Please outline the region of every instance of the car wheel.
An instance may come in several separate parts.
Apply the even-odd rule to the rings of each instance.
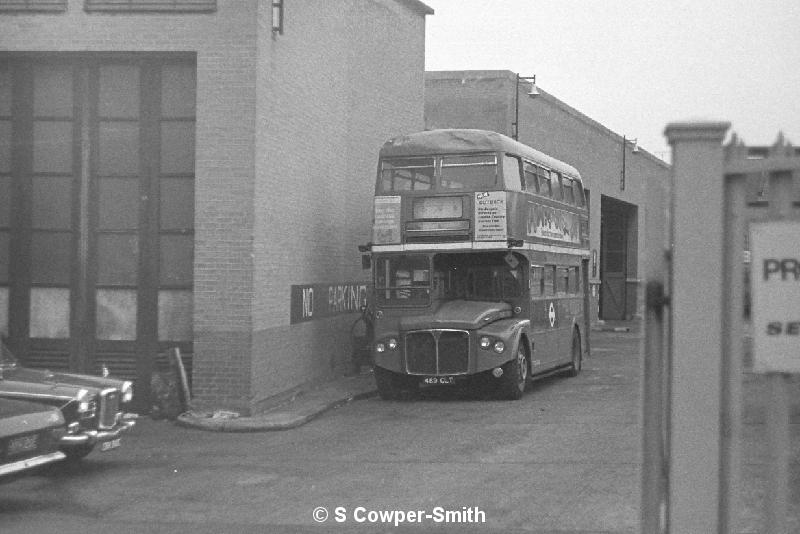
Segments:
[[[62,450],[66,456],[67,461],[74,462],[80,461],[88,455],[93,449],[94,445],[85,444],[87,445],[83,445],[67,448]]]
[[[517,400],[521,398],[527,386],[529,378],[529,364],[527,355],[521,339],[514,359],[508,362],[502,367],[503,373],[500,379],[500,392],[502,397],[511,400]]]
[[[567,372],[568,376],[575,377],[580,373],[582,366],[582,351],[580,334],[576,328],[573,333],[572,344],[572,360],[569,368]]]
[[[374,374],[379,395],[384,400],[396,400],[401,398],[406,394],[413,394],[417,388],[416,378],[392,372],[377,366],[374,366]]]

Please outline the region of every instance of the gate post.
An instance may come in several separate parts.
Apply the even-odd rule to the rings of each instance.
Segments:
[[[670,421],[668,425],[669,457],[667,524],[670,532],[719,532],[720,480],[720,403],[723,335],[723,224],[724,156],[722,142],[730,124],[726,122],[698,122],[670,123],[664,131],[673,150],[673,182],[671,208],[672,273],[670,303],[670,331],[668,343],[671,349]]]

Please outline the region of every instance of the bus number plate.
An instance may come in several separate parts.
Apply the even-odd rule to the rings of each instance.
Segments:
[[[437,377],[435,376],[433,377],[426,377],[422,379],[423,384],[434,385],[451,385],[455,383],[455,377],[451,376],[441,376]]]

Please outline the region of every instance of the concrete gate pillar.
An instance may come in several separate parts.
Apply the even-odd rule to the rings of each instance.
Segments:
[[[730,124],[723,122],[687,122],[668,124],[665,133],[673,151],[672,231],[671,332],[669,343],[672,352],[669,435],[669,523],[671,532],[718,532],[720,432],[722,337],[723,246],[724,158],[722,142]]]

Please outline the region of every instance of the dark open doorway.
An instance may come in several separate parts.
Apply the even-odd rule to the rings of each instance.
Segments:
[[[600,318],[606,320],[620,320],[631,319],[636,313],[637,292],[636,267],[638,229],[637,224],[637,206],[608,197],[601,196],[601,224],[600,273],[601,281],[600,304]]]

